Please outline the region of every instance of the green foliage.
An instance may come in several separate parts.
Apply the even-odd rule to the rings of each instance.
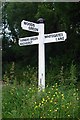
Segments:
[[[26,67],[22,68],[24,66],[21,66],[17,64],[16,65],[13,61],[11,64],[7,66],[9,68],[6,68],[7,72],[6,70],[4,75],[3,73],[3,79],[4,83],[12,83],[13,84],[18,83],[16,84],[24,83],[24,82],[28,85],[32,84],[36,85],[37,83],[37,71],[35,67],[30,67],[30,65]]]
[[[35,88],[37,87],[33,86],[26,86],[26,84],[16,85],[4,85],[3,88],[3,110],[2,112],[3,118],[76,118],[80,117],[78,115],[79,110],[78,112],[79,107],[78,105],[79,99],[78,94],[78,90],[74,89],[76,88],[66,90],[66,88],[64,92],[59,88],[61,88],[64,86],[58,86],[57,82],[54,86],[49,87],[47,86],[45,90],[39,91],[40,90]]]
[[[75,84],[77,78],[76,73],[76,65],[73,64],[73,61],[72,63],[67,70],[65,67],[60,65],[61,61],[56,59],[54,61],[56,60],[56,62],[52,62],[53,61],[50,57],[50,62],[52,66],[46,71],[48,72],[46,76],[46,89],[41,91],[39,90],[41,89],[37,89],[37,81],[38,83],[37,76],[37,69],[33,68],[30,66],[24,67],[14,63],[13,61],[12,64],[8,65],[5,73],[3,77],[4,82],[3,83],[3,111],[2,109],[3,114],[3,118],[78,118],[79,100],[79,94],[78,96],[79,91],[76,89]]]
[[[37,4],[35,3],[28,3],[22,2],[24,3],[16,2],[9,2],[6,9],[7,11],[7,18],[9,26],[11,31],[14,36],[14,37],[18,37],[15,35],[19,35],[21,37],[26,34],[27,30],[26,32],[23,32],[21,29],[21,22],[23,19],[28,20],[28,21],[32,19],[32,21],[35,21],[35,18],[32,16],[35,16],[37,9]]]
[[[61,84],[67,87],[67,86],[71,85],[72,86],[73,85],[74,87],[77,83],[78,77],[78,73],[77,75],[78,70],[76,64],[72,62],[70,61],[72,60],[70,60],[66,62],[65,59],[67,58],[56,57],[53,59],[54,58],[50,58],[50,62],[48,63],[50,63],[48,67],[45,69],[47,69],[46,72],[46,84],[54,85],[55,81],[56,82],[59,84]]]
[[[57,20],[58,20],[56,16],[54,11],[54,7],[53,3],[42,3],[38,5],[37,13],[35,17],[37,18],[35,19],[37,19],[41,17],[45,19],[45,33],[50,33],[51,31],[51,33],[55,31],[57,31],[58,25]],[[55,28],[55,29],[54,30],[54,28]]]
[[[50,63],[49,67],[46,67],[46,84],[50,85],[54,85],[55,81],[56,82],[59,84],[61,84],[65,86],[70,85],[76,85],[77,83],[78,76],[77,71],[78,71],[76,66],[77,65],[73,64],[73,62],[67,66],[64,66],[62,62],[61,64],[61,60],[56,58],[54,59],[50,58]],[[5,82],[9,81],[8,82],[14,83],[17,79],[18,84],[19,84],[24,81],[24,83],[25,81],[27,85],[32,84],[38,85],[37,84],[38,75],[37,71],[38,71],[37,67],[31,67],[30,65],[26,65],[26,66],[20,63],[19,64],[17,63],[12,62],[12,63],[7,65],[5,69],[4,67],[5,71],[5,73],[3,75],[3,81]]]
[[[75,84],[77,81],[77,75],[76,64],[75,66],[72,62],[70,70],[70,79],[69,79],[71,83],[71,84]]]

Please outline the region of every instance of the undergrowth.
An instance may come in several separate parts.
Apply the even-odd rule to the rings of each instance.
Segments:
[[[78,89],[73,88],[65,89],[65,91],[61,90],[62,86],[61,86],[56,83],[54,86],[46,86],[46,89],[41,91],[34,86],[26,86],[26,84],[18,85],[5,85],[3,89],[3,106],[2,110],[3,114],[3,118],[78,118],[79,110],[78,112],[79,106],[78,104],[79,100],[78,93]]]
[[[29,66],[26,67],[28,68],[17,69],[17,67],[15,63],[13,62],[9,69],[7,70],[3,76],[3,88],[2,95],[3,93],[2,108],[2,114],[3,118],[79,118],[79,108],[80,110],[79,103],[79,91],[76,87],[75,85],[77,81],[76,68],[76,66],[72,63],[70,67],[68,73],[67,70],[62,65],[60,69],[59,70],[58,68],[59,72],[57,75],[56,71],[52,70],[52,67],[49,71],[46,75],[46,86],[45,90],[41,90],[38,88],[37,87],[37,81],[38,83],[37,76],[37,68],[32,68]],[[67,73],[67,77],[66,75]]]

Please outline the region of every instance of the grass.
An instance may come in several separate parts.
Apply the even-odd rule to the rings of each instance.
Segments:
[[[79,104],[78,106],[79,99],[78,94],[78,90],[75,90],[77,89],[71,87],[71,89],[65,89],[65,91],[62,91],[62,86],[61,86],[56,83],[54,86],[47,86],[46,89],[41,91],[34,86],[26,86],[26,84],[18,85],[4,85],[3,90],[3,103],[2,114],[3,118],[78,118],[79,111]]]
[[[4,82],[2,90],[2,97],[3,95],[2,102],[2,117],[5,118],[65,118],[74,118],[72,119],[78,118],[79,120],[79,113],[80,105],[79,98],[80,100],[79,91],[75,85],[77,77],[76,76],[76,66],[72,64],[70,67],[69,72],[70,73],[64,71],[64,67],[62,66],[59,74],[59,72],[58,71],[58,75],[52,69],[50,70],[46,76],[47,79],[46,84],[46,89],[41,91],[41,90],[37,88],[37,83],[38,81],[36,75],[37,77],[37,73],[35,68],[34,67],[32,68],[29,66],[27,66],[25,70],[25,68],[20,69],[19,66],[15,66],[15,64],[13,61],[12,65],[5,73],[3,77]],[[57,82],[52,82],[55,81],[55,77]],[[54,72],[55,74],[55,75],[53,74]],[[65,76],[66,75],[68,76]]]

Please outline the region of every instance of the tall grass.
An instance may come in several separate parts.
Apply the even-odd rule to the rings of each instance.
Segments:
[[[28,85],[33,84],[37,85],[37,68],[33,67],[32,68],[29,64],[26,68],[26,66],[24,67],[14,63],[13,61],[12,64],[10,64],[6,70],[4,76],[3,74],[3,79],[4,83],[7,83],[16,84],[14,83],[18,84],[22,84],[24,82]]]
[[[78,103],[79,101],[78,92],[79,91],[74,88],[72,89],[73,88],[63,91],[62,92],[61,86],[56,83],[54,86],[48,87],[47,85],[46,89],[41,91],[34,86],[26,86],[26,84],[22,85],[5,85],[3,89],[3,108],[2,110],[3,114],[3,118],[78,118],[79,110],[78,112],[79,107]]]
[[[79,97],[78,92],[79,94],[78,88],[77,90],[75,86],[76,78],[76,66],[72,64],[71,64],[68,75],[65,79],[65,77],[66,71],[65,73],[64,66],[61,67],[59,72],[57,76],[57,73],[55,78],[54,71],[52,70],[51,69],[47,75],[46,74],[47,80],[46,89],[41,91],[37,87],[37,81],[38,83],[37,77],[37,73],[35,68],[34,67],[32,68],[29,66],[28,65],[26,69],[16,69],[17,66],[16,66],[14,62],[13,62],[9,70],[6,71],[3,77],[4,82],[3,85],[3,90],[2,95],[3,93],[2,108],[2,114],[3,118],[75,118],[79,118],[79,108],[80,110],[79,103]],[[57,82],[52,82],[54,81],[58,80]],[[16,70],[16,74],[15,72]],[[55,79],[56,77],[56,80]]]

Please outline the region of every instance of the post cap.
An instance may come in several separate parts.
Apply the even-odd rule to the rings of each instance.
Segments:
[[[40,23],[44,23],[45,21],[45,19],[41,18],[40,17],[37,21],[38,25]]]

